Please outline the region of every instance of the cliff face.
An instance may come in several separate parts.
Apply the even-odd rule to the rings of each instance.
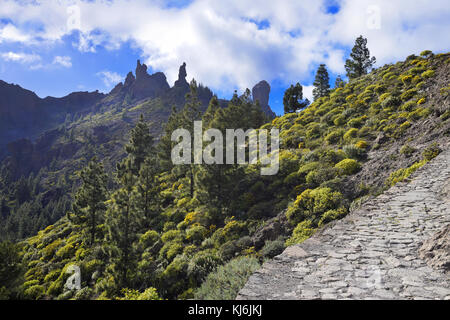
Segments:
[[[104,95],[98,92],[75,92],[61,98],[48,97],[44,99],[39,98],[34,92],[24,89],[17,85],[7,83],[0,80],[0,160],[6,153],[6,144],[17,139],[28,138],[32,138],[43,132],[64,122],[68,114],[82,113],[88,110],[102,99]]]

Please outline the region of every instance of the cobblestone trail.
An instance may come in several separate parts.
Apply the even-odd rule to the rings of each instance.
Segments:
[[[450,275],[430,267],[419,256],[419,249],[422,243],[450,223],[450,149],[445,151],[410,177],[413,179],[408,183],[399,183],[378,197],[368,201],[359,209],[301,244],[289,247],[280,255],[265,264],[250,277],[246,285],[239,293],[237,299],[372,299],[450,299]]]

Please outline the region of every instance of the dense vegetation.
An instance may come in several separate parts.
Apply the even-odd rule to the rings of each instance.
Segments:
[[[192,298],[231,299],[261,262],[278,254],[286,246],[304,241],[325,224],[346,215],[353,203],[368,195],[380,192],[378,188],[358,184],[350,179],[366,164],[368,151],[380,149],[378,136],[382,135],[386,141],[394,141],[405,135],[413,124],[433,115],[442,123],[449,123],[449,110],[440,110],[428,103],[425,93],[438,68],[450,62],[449,54],[434,55],[425,51],[421,56],[410,56],[405,62],[384,66],[366,75],[354,78],[347,84],[341,82],[332,90],[322,90],[315,101],[307,107],[298,105],[303,98],[299,89],[295,99],[287,99],[288,107],[296,111],[270,121],[251,100],[248,91],[241,96],[235,95],[226,108],[221,108],[216,97],[212,98],[206,111],[200,113],[196,82],[191,83],[184,108],[180,110],[173,109],[160,140],[155,143],[146,120],[142,116],[131,131],[129,142],[124,148],[126,157],[117,161],[115,170],[106,170],[100,159],[94,158],[79,171],[76,186],[72,191],[67,183],[60,182],[64,198],[48,207],[64,211],[68,215],[17,245],[5,242],[0,248],[0,261],[1,296],[31,299],[185,299]],[[170,136],[174,128],[182,127],[193,131],[192,121],[203,119],[203,129],[214,128],[221,130],[236,128],[281,129],[280,172],[273,176],[260,176],[259,165],[189,165],[173,166],[169,160],[173,145]],[[8,198],[0,198],[0,209],[9,208],[12,202],[33,207],[30,195],[39,187],[39,178],[31,176],[9,186]],[[254,235],[280,212],[286,216],[292,233],[265,240],[264,246],[255,245]],[[430,145],[427,149],[417,151],[424,157],[418,164],[393,172],[386,182],[386,188],[405,178],[440,152],[439,145]],[[70,275],[66,271],[73,263],[81,267],[82,289],[76,292],[65,289],[65,283]],[[448,96],[448,86],[441,89],[442,96]],[[51,215],[51,211],[45,215],[35,214],[38,220]],[[15,262],[8,265],[13,271],[4,267],[7,260]],[[347,186],[350,182],[356,184],[351,192]],[[404,153],[414,152],[405,147]]]

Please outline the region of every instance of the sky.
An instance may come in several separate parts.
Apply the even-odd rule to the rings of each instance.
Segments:
[[[41,97],[52,96],[60,97],[74,91],[99,91],[107,93],[131,71],[135,70],[137,58],[148,65],[150,73],[161,71],[165,73],[171,86],[176,81],[179,66],[186,61],[188,77],[208,86],[221,98],[230,98],[235,89],[240,93],[264,79],[271,84],[270,106],[278,115],[283,113],[282,97],[287,87],[298,82],[303,86],[305,96],[311,99],[315,73],[320,63],[325,63],[330,74],[332,88],[337,75],[345,76],[344,66],[356,38],[361,35],[367,38],[370,51],[377,59],[377,66],[396,62],[426,49],[435,52],[448,52],[450,44],[450,5],[447,0],[309,0],[178,0],[0,0],[0,79],[10,83],[15,83],[34,92]]]

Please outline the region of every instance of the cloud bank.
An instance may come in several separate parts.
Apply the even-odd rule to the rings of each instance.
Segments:
[[[60,42],[67,35],[78,35],[73,44],[79,51],[95,53],[100,46],[115,51],[125,42],[130,42],[141,51],[142,58],[153,70],[165,72],[170,83],[176,79],[179,65],[184,61],[188,64],[189,75],[215,89],[231,92],[235,89],[250,87],[261,79],[289,84],[297,82],[311,84],[311,75],[319,63],[326,63],[330,72],[343,75],[346,56],[356,37],[361,34],[368,38],[371,53],[377,57],[378,65],[389,63],[426,49],[437,51],[449,51],[445,34],[450,34],[450,14],[447,0],[426,1],[388,0],[324,0],[320,1],[266,0],[253,1],[237,0],[194,0],[177,7],[175,2],[134,0],[62,1],[57,0],[25,1],[2,0],[0,8],[0,43],[19,43],[30,48]],[[68,67],[71,60],[55,59],[55,63]],[[110,77],[105,73],[101,76],[108,81],[115,81],[119,76]],[[330,10],[331,6],[339,10]]]

